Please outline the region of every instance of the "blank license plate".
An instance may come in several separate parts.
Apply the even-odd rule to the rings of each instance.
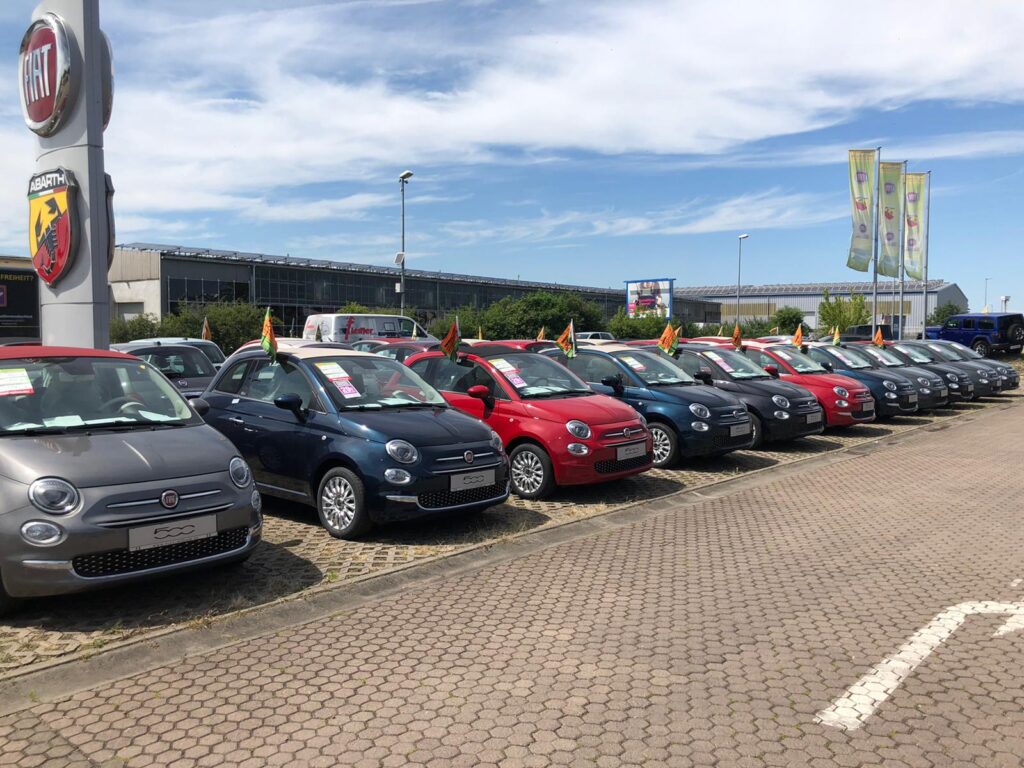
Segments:
[[[751,427],[749,421],[748,423],[736,425],[730,427],[730,436],[734,437],[750,433]]]
[[[807,423],[817,423],[821,421],[822,416],[821,411],[807,414]]]
[[[616,449],[616,456],[617,460],[623,460],[646,455],[646,442],[639,442],[632,444],[621,446]]]
[[[489,486],[495,484],[495,469],[489,469],[487,470],[459,474],[450,476],[450,491],[456,491],[467,490]]]
[[[874,402],[872,401],[868,401],[863,404],[863,410],[866,411],[873,411],[874,409]]]
[[[910,394],[908,397],[908,402],[913,403],[919,402],[918,401],[918,396],[915,392],[915,394]]]
[[[135,551],[144,550],[178,543],[214,537],[217,535],[217,527],[216,514],[200,517],[166,522],[154,525],[138,527],[129,529],[129,551]]]

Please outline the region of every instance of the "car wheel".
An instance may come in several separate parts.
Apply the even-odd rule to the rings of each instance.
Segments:
[[[369,530],[372,524],[366,511],[364,485],[355,473],[348,469],[339,467],[329,470],[323,477],[318,488],[317,499],[317,510],[321,524],[333,537],[347,539],[356,537]]]
[[[650,422],[649,427],[652,436],[653,448],[653,467],[658,468],[664,468],[672,465],[678,460],[678,439],[673,428],[666,424],[659,422]]]
[[[759,417],[752,412],[750,415],[751,418],[752,442],[751,448],[755,449],[760,448],[764,441],[763,436],[763,426]]]
[[[512,489],[520,497],[526,499],[541,499],[551,494],[554,486],[554,479],[551,461],[545,451],[538,446],[531,444],[522,444],[513,450],[510,457],[510,472]]]
[[[1015,345],[1024,344],[1024,326],[1018,323],[1014,323],[1008,328],[1007,335],[1011,344]]]
[[[991,346],[985,339],[977,339],[972,345],[973,350],[984,357],[988,357],[991,352]]]

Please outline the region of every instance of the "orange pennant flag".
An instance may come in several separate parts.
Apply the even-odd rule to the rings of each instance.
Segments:
[[[881,327],[877,327],[875,334],[872,341],[875,346],[884,347],[884,342]]]
[[[731,339],[733,344],[736,348],[740,348],[742,344],[742,339],[740,327],[737,321],[734,327]]]
[[[793,345],[801,348],[803,341],[802,324],[796,330],[793,336],[792,341]]]

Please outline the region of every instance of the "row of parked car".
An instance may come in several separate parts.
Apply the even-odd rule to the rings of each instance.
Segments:
[[[0,584],[0,612],[21,598],[81,590],[183,569],[245,561],[261,537],[263,493],[315,507],[322,525],[333,537],[356,538],[377,523],[484,510],[515,494],[527,499],[545,498],[557,487],[605,482],[676,464],[689,457],[718,455],[851,425],[999,393],[1020,386],[1015,370],[954,343],[937,341],[795,346],[781,339],[750,340],[737,349],[720,337],[688,340],[669,355],[652,341],[587,340],[571,358],[549,341],[464,342],[452,360],[431,341],[389,338],[348,344],[283,338],[273,360],[254,342],[225,358],[206,341],[183,339],[144,340],[110,351],[25,346],[0,349]]]

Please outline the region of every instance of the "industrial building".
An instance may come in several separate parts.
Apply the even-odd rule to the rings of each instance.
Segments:
[[[126,318],[145,313],[158,317],[175,311],[179,304],[242,300],[271,307],[289,330],[300,330],[307,314],[333,312],[350,301],[370,307],[396,307],[399,303],[400,270],[394,267],[146,243],[118,245],[108,274],[113,302],[112,315]],[[608,318],[625,305],[625,289],[600,288],[406,269],[406,304],[427,320],[445,312],[467,306],[483,308],[505,297],[518,298],[535,291],[572,292],[600,305]],[[718,300],[684,300],[675,302],[674,312],[678,321],[720,323]]]
[[[870,312],[872,300],[872,282],[850,282],[754,285],[742,285],[740,291],[739,322],[770,318],[777,309],[786,306],[798,308],[804,313],[805,323],[812,328],[818,328],[818,310],[824,291],[835,297],[849,298],[855,294],[864,295]],[[897,314],[903,318],[905,334],[915,334],[922,330],[924,318],[938,307],[951,302],[965,310],[969,307],[967,297],[957,285],[940,280],[928,280],[926,307],[922,281],[907,281],[904,285],[903,302],[900,306],[898,281],[880,280],[878,284],[878,321],[891,323]],[[722,322],[731,325],[736,319],[736,286],[675,287],[674,294],[675,301],[688,300],[715,301],[720,303]]]

